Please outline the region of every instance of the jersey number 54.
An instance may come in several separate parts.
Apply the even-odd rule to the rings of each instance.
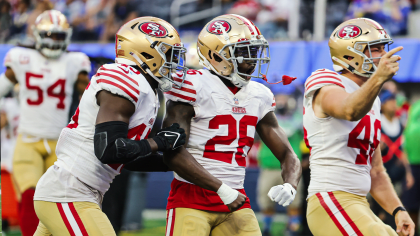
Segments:
[[[57,109],[65,109],[65,106],[64,101],[66,96],[65,91],[65,86],[66,80],[64,79],[59,79],[47,89],[47,96],[57,98],[59,102],[57,104]],[[28,73],[30,72],[26,73],[25,78],[26,86],[28,90],[33,90],[37,92],[37,98],[33,100],[29,98],[27,100],[28,105],[32,105],[36,106],[41,104],[44,100],[44,97],[42,89],[38,86],[30,84],[31,79],[43,79],[43,75],[30,73]],[[54,91],[57,86],[60,89],[58,93]]]

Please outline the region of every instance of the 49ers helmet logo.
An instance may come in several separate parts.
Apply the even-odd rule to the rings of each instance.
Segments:
[[[362,33],[362,32],[361,28],[355,25],[347,25],[340,29],[337,35],[339,38],[344,39],[350,39],[355,38],[361,35]]]
[[[221,20],[217,20],[212,22],[211,22],[208,24],[207,31],[210,33],[214,34],[219,35],[223,34],[223,27],[226,33],[227,33],[231,30],[231,26],[227,21]]]
[[[146,22],[139,25],[139,30],[146,34],[151,36],[154,37],[158,37],[160,38],[167,37],[168,33],[168,32],[165,27],[158,23],[152,22]]]

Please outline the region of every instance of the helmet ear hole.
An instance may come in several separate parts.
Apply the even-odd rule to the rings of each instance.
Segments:
[[[153,56],[145,52],[143,52],[140,54],[144,56],[145,59],[146,57],[147,60],[155,58]]]
[[[350,61],[355,58],[353,57],[348,55],[344,55],[346,56],[342,56],[347,60]]]
[[[213,56],[215,61],[217,62],[221,62],[224,60],[216,54],[214,52]]]
[[[213,59],[211,55],[211,51],[209,49],[208,55],[210,59]]]

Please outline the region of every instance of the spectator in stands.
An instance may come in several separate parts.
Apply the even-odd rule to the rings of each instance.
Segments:
[[[257,0],[239,0],[233,4],[232,8],[228,10],[227,14],[237,14],[247,18],[248,19],[252,21],[255,21],[259,11],[260,11],[260,5]]]
[[[403,35],[407,33],[407,21],[408,15],[410,11],[410,2],[407,0],[354,0],[351,4],[348,11],[347,19],[363,17],[369,18],[374,20],[381,24],[392,36]]]
[[[268,192],[272,186],[283,184],[283,182],[280,163],[265,144],[261,143],[260,149],[258,155],[260,170],[260,174],[258,179],[257,192],[257,201],[260,209],[263,215],[263,221],[264,225],[263,230],[263,236],[267,236],[271,235],[271,225],[276,209],[276,203],[270,200],[267,195]],[[303,102],[297,102],[294,96],[287,94],[280,90],[283,86],[273,86],[272,91],[275,95],[276,105],[276,109],[275,113],[277,117],[279,124],[285,131],[288,137],[290,143],[297,156],[300,158],[301,154],[300,144],[303,139],[302,126],[302,109],[299,105]],[[301,183],[297,190],[297,195],[292,203],[287,207],[289,219],[287,230],[290,236],[296,235],[300,227],[300,207],[302,198],[300,195],[302,194]]]
[[[397,107],[395,95],[390,91],[383,89],[379,95],[381,102],[381,141],[380,146],[384,165],[398,195],[401,195],[401,188],[404,183],[406,183],[406,188],[410,188],[413,186],[414,182],[413,176],[406,156],[403,150],[403,132],[404,128],[400,120],[396,116]],[[374,213],[387,224],[396,229],[394,217],[386,213],[377,202],[372,199],[371,209]]]
[[[138,17],[137,6],[134,1],[126,0],[116,0],[114,4],[111,9],[112,10],[105,23],[105,27],[101,37],[101,42],[107,42],[115,40],[115,34],[122,25],[127,22]]]
[[[398,87],[395,81],[393,80],[389,80],[391,81],[387,81],[383,86],[383,89],[389,91],[396,96],[397,106],[396,116],[399,118],[403,125],[405,127],[407,123],[408,113],[410,106],[410,105],[406,96],[404,92],[398,89]]]
[[[0,42],[4,42],[9,33],[9,29],[12,22],[12,19],[10,13],[11,7],[10,3],[6,0],[0,0]]]
[[[334,29],[343,22],[344,17],[345,18],[349,5],[350,0],[328,0],[328,3],[326,7],[326,19],[325,38],[329,38]]]
[[[48,0],[36,0],[35,8],[32,11],[29,15],[28,17],[26,30],[28,38],[29,37],[33,37],[32,29],[32,25],[34,25],[36,18],[42,13],[47,10],[49,10],[53,9],[53,4]]]
[[[25,37],[26,33],[27,22],[30,14],[30,0],[18,0],[16,10],[12,17],[13,21],[11,27],[10,26],[10,31],[8,39],[12,37],[19,38]]]
[[[414,185],[410,188],[405,190],[402,197],[402,201],[408,212],[415,223],[416,227],[415,234],[418,236],[418,217],[420,205],[420,147],[419,143],[420,137],[420,99],[411,106],[409,111],[408,120],[406,128],[404,132],[405,143],[404,147],[414,178]]]
[[[73,35],[72,39],[76,41],[97,41],[99,38],[103,27],[102,26],[105,22],[107,17],[110,13],[112,4],[111,1],[105,0],[88,0],[83,2],[83,9],[80,14],[76,16],[71,19],[71,23],[73,27]]]
[[[256,23],[265,38],[270,39],[274,39],[287,38],[287,33],[289,13],[293,4],[290,4],[290,0],[260,0],[262,10],[258,12],[256,19]]]

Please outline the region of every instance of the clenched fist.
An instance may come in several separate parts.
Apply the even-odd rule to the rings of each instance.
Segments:
[[[285,183],[285,184],[272,187],[268,193],[268,197],[273,201],[277,202],[279,205],[288,206],[294,199],[296,195],[296,191],[289,183]]]

